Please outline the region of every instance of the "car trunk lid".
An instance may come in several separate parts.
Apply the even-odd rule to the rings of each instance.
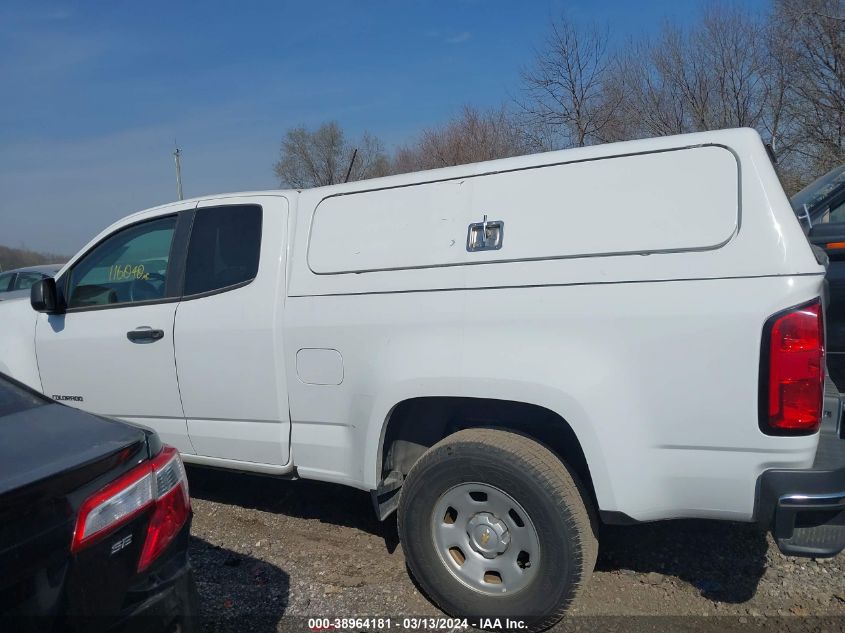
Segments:
[[[149,457],[147,438],[143,430],[46,401],[0,417],[0,569],[4,570],[0,583],[0,614],[50,613],[58,608],[67,571],[76,513],[83,500],[109,480]]]

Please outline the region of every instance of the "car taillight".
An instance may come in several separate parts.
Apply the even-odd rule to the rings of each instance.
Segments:
[[[820,300],[816,300],[771,316],[764,328],[761,365],[760,414],[760,427],[763,433],[781,435],[809,434],[818,431],[821,421],[824,386],[824,329],[823,316]]]
[[[78,514],[71,549],[75,553],[102,539],[144,511],[150,510],[147,532],[138,565],[138,571],[143,571],[155,560],[178,533],[190,515],[190,501],[186,474],[177,450],[166,445],[155,458],[138,466],[109,484],[86,500],[82,505]]]
[[[139,560],[138,571],[143,571],[156,559],[179,532],[190,514],[190,502],[187,478],[180,456],[174,447],[166,447],[153,461],[153,470],[155,477],[157,496],[155,507],[148,526],[146,540]]]

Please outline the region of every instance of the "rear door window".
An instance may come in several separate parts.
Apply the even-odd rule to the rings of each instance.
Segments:
[[[197,209],[191,233],[186,263],[184,296],[196,295],[236,288],[250,282],[257,274],[260,255],[262,208],[257,205],[240,205]]]

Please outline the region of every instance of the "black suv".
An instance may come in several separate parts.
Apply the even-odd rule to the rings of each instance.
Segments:
[[[827,363],[829,375],[840,392],[845,391],[845,165],[841,165],[822,176],[803,189],[791,199],[791,204],[811,244],[823,250],[829,259],[826,278],[828,287],[826,312],[827,340]]]

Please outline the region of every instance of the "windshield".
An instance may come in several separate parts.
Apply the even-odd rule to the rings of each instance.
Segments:
[[[815,211],[814,207],[821,202],[839,187],[845,183],[845,165],[841,165],[828,172],[814,181],[795,195],[790,201],[793,209],[796,213],[802,212],[805,204],[811,214]]]
[[[43,397],[35,394],[9,381],[0,373],[0,417],[14,414],[29,409],[46,404],[48,402]]]

